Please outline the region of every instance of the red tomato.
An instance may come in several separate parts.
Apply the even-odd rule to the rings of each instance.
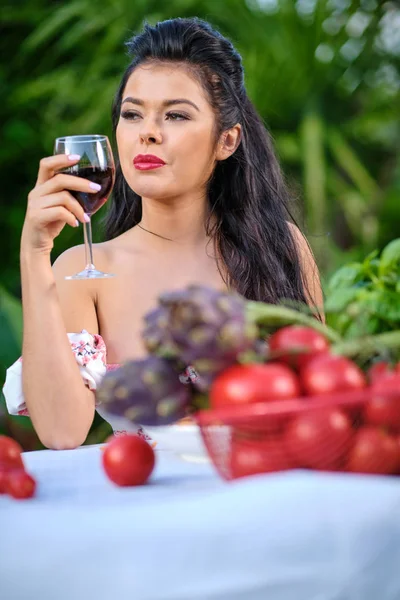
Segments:
[[[278,359],[293,367],[302,368],[313,358],[318,354],[329,352],[329,343],[323,335],[310,327],[294,325],[281,328],[273,334],[272,334],[268,341],[270,351],[279,353]]]
[[[367,376],[370,383],[373,384],[384,376],[386,376],[392,373],[391,365],[385,361],[380,361],[375,363],[368,369]]]
[[[5,494],[7,490],[7,483],[8,475],[10,471],[10,469],[3,465],[0,465],[0,494]]]
[[[335,408],[325,408],[317,410],[312,410],[295,418],[288,426],[284,435],[284,442],[288,453],[298,466],[319,469],[337,469],[350,447],[353,435],[353,431],[350,420],[345,413]]]
[[[391,374],[380,377],[371,387],[371,398],[367,403],[364,410],[364,418],[366,423],[377,426],[383,426],[396,431],[400,431],[400,374]]]
[[[300,376],[303,387],[307,395],[321,395],[344,391],[358,390],[366,387],[367,383],[364,374],[360,368],[351,360],[341,356],[327,355],[322,355],[316,357],[307,364],[301,372]]]
[[[133,434],[127,434],[127,435],[116,437],[109,442],[102,453],[102,461],[105,472],[111,481],[120,486],[132,486],[144,484],[150,476],[154,468],[155,462],[155,456],[153,448],[143,439]]]
[[[275,436],[281,434],[288,421],[288,415],[271,415],[267,418],[263,418],[262,424],[246,423],[240,424],[240,427],[234,426],[234,434],[238,440],[240,438],[248,440],[262,440],[269,439],[271,435]]]
[[[263,364],[235,365],[224,370],[213,382],[210,392],[210,404],[213,409],[229,406],[276,400],[284,400],[294,398],[300,395],[301,390],[297,375],[286,365],[275,363]]]
[[[394,437],[375,427],[366,426],[360,429],[356,434],[354,444],[348,456],[347,470],[353,472],[375,474],[394,474],[400,469],[400,449],[398,441]]]
[[[19,443],[13,439],[9,437],[4,435],[0,435],[0,463],[4,466],[8,468],[24,468],[21,453],[23,450]]]
[[[248,440],[240,438],[234,439],[232,441],[230,463],[232,478],[238,478],[263,473],[267,473],[289,469],[292,467],[292,463],[286,453],[282,443],[276,439],[260,440]]]
[[[14,498],[19,499],[23,499],[32,497],[35,493],[36,489],[36,482],[32,476],[22,469],[14,469],[9,471],[7,477],[6,490],[8,494]]]
[[[390,392],[396,395],[399,393],[400,395],[400,372],[393,372],[389,374],[381,377],[378,381],[373,384],[373,389],[383,393],[386,392]]]
[[[400,457],[400,435],[398,435],[396,436],[396,440],[398,447],[399,455]],[[400,475],[400,459],[399,462],[398,468],[396,472],[396,474]]]

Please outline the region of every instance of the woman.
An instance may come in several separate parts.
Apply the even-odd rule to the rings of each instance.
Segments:
[[[17,412],[30,415],[41,442],[49,448],[73,448],[84,442],[94,417],[96,377],[95,370],[82,375],[85,355],[102,364],[107,347],[107,363],[118,363],[144,355],[140,334],[143,314],[154,307],[160,292],[194,283],[234,289],[248,298],[275,303],[285,298],[322,307],[322,298],[317,269],[307,243],[290,218],[284,184],[268,133],[245,91],[241,58],[228,40],[198,19],[175,19],[147,27],[127,44],[133,59],[123,77],[114,102],[113,121],[119,155],[113,199],[106,223],[107,241],[95,246],[96,266],[117,276],[111,280],[65,281],[64,276],[77,271],[83,262],[83,246],[72,248],[59,257],[52,269],[50,259],[53,241],[67,223],[73,227],[86,218],[81,207],[66,189],[91,192],[89,181],[56,172],[77,162],[79,157],[60,155],[42,159],[36,185],[30,194],[21,242],[21,268],[24,324],[22,390]],[[10,412],[15,405],[15,389],[8,383],[4,389]],[[84,333],[66,336],[66,331]]]

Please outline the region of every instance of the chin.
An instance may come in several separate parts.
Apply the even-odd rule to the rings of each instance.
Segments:
[[[136,194],[143,198],[150,198],[156,200],[160,199],[164,199],[172,195],[164,185],[163,187],[152,185],[132,185],[131,188]]]
[[[147,181],[141,178],[136,178],[133,180],[128,181],[129,187],[137,194],[141,197],[150,198],[157,200],[172,196],[176,194],[176,190],[171,190],[166,183],[159,180],[156,180],[150,176]]]

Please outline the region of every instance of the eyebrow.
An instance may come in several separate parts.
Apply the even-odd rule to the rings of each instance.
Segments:
[[[165,107],[169,107],[178,104],[187,104],[191,106],[199,112],[201,111],[196,104],[191,101],[187,99],[181,98],[176,99],[166,100],[161,104]],[[144,101],[136,98],[130,97],[126,97],[122,102],[122,104],[129,102],[136,105],[140,106],[144,106]]]

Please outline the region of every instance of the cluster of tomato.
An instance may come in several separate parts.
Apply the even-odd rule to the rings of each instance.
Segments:
[[[34,496],[36,488],[36,482],[32,476],[26,472],[22,458],[22,448],[16,441],[9,437],[4,435],[0,435],[0,494],[8,494],[14,498],[19,499],[29,498]]]
[[[225,423],[233,426],[228,466],[230,478],[294,468],[305,468],[380,474],[400,474],[400,363],[392,366],[384,362],[375,363],[365,374],[351,359],[331,353],[329,344],[323,335],[309,327],[289,326],[276,331],[269,340],[268,362],[261,364],[235,365],[223,371],[213,383],[210,394],[210,408],[220,415],[226,414]],[[268,412],[256,411],[251,418],[235,419],[235,413],[251,415],[252,405],[280,401],[281,409]],[[352,402],[351,397],[358,397],[359,402]],[[284,406],[295,407],[285,411]]]

